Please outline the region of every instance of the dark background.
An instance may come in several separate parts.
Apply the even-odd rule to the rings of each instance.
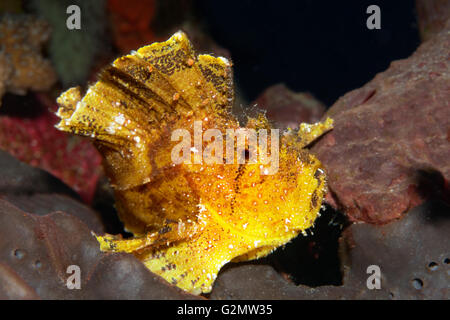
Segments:
[[[420,44],[414,1],[397,0],[377,1],[315,1],[311,0],[295,1],[211,1],[199,1],[196,10],[203,21],[208,32],[217,43],[231,52],[235,82],[242,97],[250,103],[269,86],[283,82],[293,91],[308,91],[328,106],[332,105],[340,96],[367,83],[378,73],[386,70],[392,61],[405,58],[412,54]],[[253,263],[269,263],[296,283],[312,286],[325,285],[340,285],[342,280],[338,250],[338,241],[345,219],[338,213],[327,207],[327,212],[317,219],[313,233],[306,237],[298,237],[284,247],[266,258]],[[369,30],[366,26],[366,20],[370,15],[365,12],[370,4],[377,4],[381,10],[381,30]]]
[[[391,61],[408,57],[420,44],[416,20],[414,1],[405,0],[367,1],[362,0],[350,1],[324,1],[312,0],[290,1],[219,1],[201,0],[196,3],[196,10],[203,19],[211,36],[223,47],[231,51],[234,67],[235,82],[248,102],[254,100],[264,89],[273,84],[283,82],[294,91],[309,91],[328,106],[332,104],[342,95],[365,84],[378,73],[387,69]],[[381,30],[369,30],[366,26],[366,21],[369,16],[365,11],[370,4],[377,4],[381,10]]]

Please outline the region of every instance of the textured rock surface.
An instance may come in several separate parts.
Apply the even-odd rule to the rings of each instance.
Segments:
[[[19,195],[37,193],[59,193],[77,197],[77,195],[73,190],[56,178],[47,172],[37,168],[32,167],[18,160],[6,152],[0,150],[0,195],[8,194]]]
[[[143,264],[131,255],[125,254],[105,254],[100,252],[98,243],[91,233],[91,229],[101,234],[105,230],[103,221],[105,217],[100,217],[96,212],[77,201],[77,194],[57,179],[44,171],[21,162],[4,152],[0,152],[0,299],[175,299],[193,298],[148,271]],[[68,290],[65,284],[69,276],[66,272],[67,267],[73,264],[80,266],[82,283],[81,290]]]
[[[335,120],[335,129],[318,142],[312,149],[328,170],[331,193],[335,198],[329,200],[349,216],[351,220],[373,223],[385,223],[399,217],[410,208],[416,206],[426,198],[431,186],[448,192],[448,181],[450,177],[450,55],[450,33],[443,31],[420,46],[410,58],[393,62],[387,71],[379,74],[362,88],[349,92],[338,100],[326,114]],[[445,30],[450,30],[450,21]]]
[[[296,128],[301,122],[312,123],[318,122],[325,112],[325,105],[316,99],[311,95],[307,93],[296,93],[287,88],[284,84],[277,84],[266,89],[254,102],[260,108],[267,111],[267,117],[274,122],[275,127],[282,129],[289,127]]]
[[[73,216],[60,212],[42,216],[28,214],[4,200],[0,200],[0,269],[0,297],[9,298],[73,299],[184,299],[193,297],[170,285],[157,276],[149,272],[142,263],[132,256],[127,254],[105,254],[100,252],[98,243],[86,225]],[[66,273],[69,265],[76,265],[80,267],[81,273],[81,289],[68,289],[66,283],[71,273]]]
[[[344,277],[342,286],[324,286],[313,288],[301,285],[296,286],[283,278],[271,266],[247,264],[230,266],[220,273],[211,295],[212,299],[450,299],[449,281],[450,263],[450,252],[448,246],[450,238],[450,224],[449,207],[441,202],[429,202],[414,209],[402,219],[383,226],[377,226],[366,224],[353,224],[346,231],[340,241],[340,248]],[[381,289],[369,290],[365,284],[369,275],[366,268],[371,265],[379,265],[381,272]]]
[[[429,39],[440,31],[445,27],[446,20],[450,17],[450,1],[446,0],[416,0],[416,7],[419,29],[422,40],[425,41]]]
[[[66,195],[58,194],[48,194],[34,193],[36,194],[18,195],[7,194],[5,195],[0,195],[0,199],[7,201],[24,211],[28,213],[32,213],[37,215],[42,216],[55,212],[63,212],[77,217],[87,225],[89,229],[97,233],[104,233],[105,229],[100,214],[72,198]]]

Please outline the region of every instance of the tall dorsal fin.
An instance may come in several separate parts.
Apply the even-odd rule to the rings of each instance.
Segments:
[[[155,149],[163,145],[161,138],[175,122],[188,113],[195,115],[200,109],[215,112],[230,112],[233,98],[231,63],[225,58],[218,58],[207,55],[196,55],[185,33],[177,32],[167,41],[146,46],[116,60],[102,71],[98,81],[88,89],[83,98],[79,88],[69,89],[58,98],[60,122],[56,127],[61,130],[93,138],[105,158],[105,168],[113,186],[117,189],[128,189],[151,181],[156,167],[160,168],[170,164],[166,163],[155,164],[151,157]],[[169,162],[171,157],[165,157],[163,162]]]

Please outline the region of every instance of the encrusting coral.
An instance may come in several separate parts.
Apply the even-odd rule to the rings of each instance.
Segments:
[[[42,47],[48,41],[50,34],[50,29],[47,23],[32,16],[20,14],[16,15],[9,14],[3,15],[0,19],[0,98],[4,93],[9,92],[17,94],[25,94],[27,90],[40,91],[48,90],[56,81],[56,76],[50,61],[46,59],[42,56]]]
[[[178,287],[196,294],[209,292],[220,268],[230,261],[244,261],[263,257],[295,237],[313,224],[318,215],[326,188],[325,174],[318,159],[303,148],[332,128],[332,119],[312,125],[301,124],[298,131],[289,131],[282,135],[277,149],[278,133],[271,137],[269,145],[258,144],[255,148],[259,159],[253,162],[249,143],[247,160],[223,164],[220,149],[224,146],[216,142],[228,140],[228,130],[240,130],[240,125],[231,112],[233,96],[231,63],[225,58],[206,55],[196,55],[186,35],[179,31],[167,41],[143,47],[129,55],[119,58],[101,73],[96,84],[90,87],[84,96],[79,88],[69,89],[58,98],[60,123],[56,126],[61,130],[93,138],[104,159],[104,167],[115,191],[116,205],[125,227],[134,234],[135,238],[127,239],[109,235],[98,237],[102,250],[131,252],[152,271]],[[173,131],[183,128],[189,132],[200,130],[202,136],[215,131],[214,143],[202,142],[192,149],[194,162],[174,162],[173,155],[178,143],[173,141]],[[259,136],[271,129],[266,118],[261,115],[249,119],[245,129],[254,129]],[[268,174],[267,163],[261,159],[269,149],[272,158],[276,153],[277,170]],[[212,155],[211,144],[218,162],[201,161],[201,150]],[[234,139],[231,159],[240,156],[234,149]]]
[[[28,105],[32,105],[33,116],[21,117],[13,115],[3,114],[0,118],[0,150],[6,151],[21,161],[49,172],[75,190],[87,204],[93,200],[98,179],[101,174],[101,157],[93,145],[88,141],[79,137],[66,134],[54,128],[57,118],[54,113],[56,106],[53,99],[48,97],[43,93],[33,94],[33,99],[21,98],[13,101],[5,96],[3,108],[8,109],[26,109]],[[22,99],[24,103],[19,103]]]

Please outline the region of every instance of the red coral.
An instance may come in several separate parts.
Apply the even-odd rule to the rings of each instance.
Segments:
[[[156,0],[127,0],[125,6],[122,0],[108,0],[108,8],[112,22],[113,32],[116,46],[121,52],[125,53],[140,47],[145,44],[153,43],[156,40],[153,32],[150,27],[150,26],[155,14]]]
[[[0,149],[7,151],[20,160],[34,166],[39,167],[51,173],[73,188],[88,203],[92,200],[101,170],[101,158],[95,148],[89,141],[67,135],[55,129],[54,126],[58,119],[53,113],[57,107],[41,94],[39,99],[49,108],[43,110],[36,117],[26,118],[11,116],[0,116]]]

